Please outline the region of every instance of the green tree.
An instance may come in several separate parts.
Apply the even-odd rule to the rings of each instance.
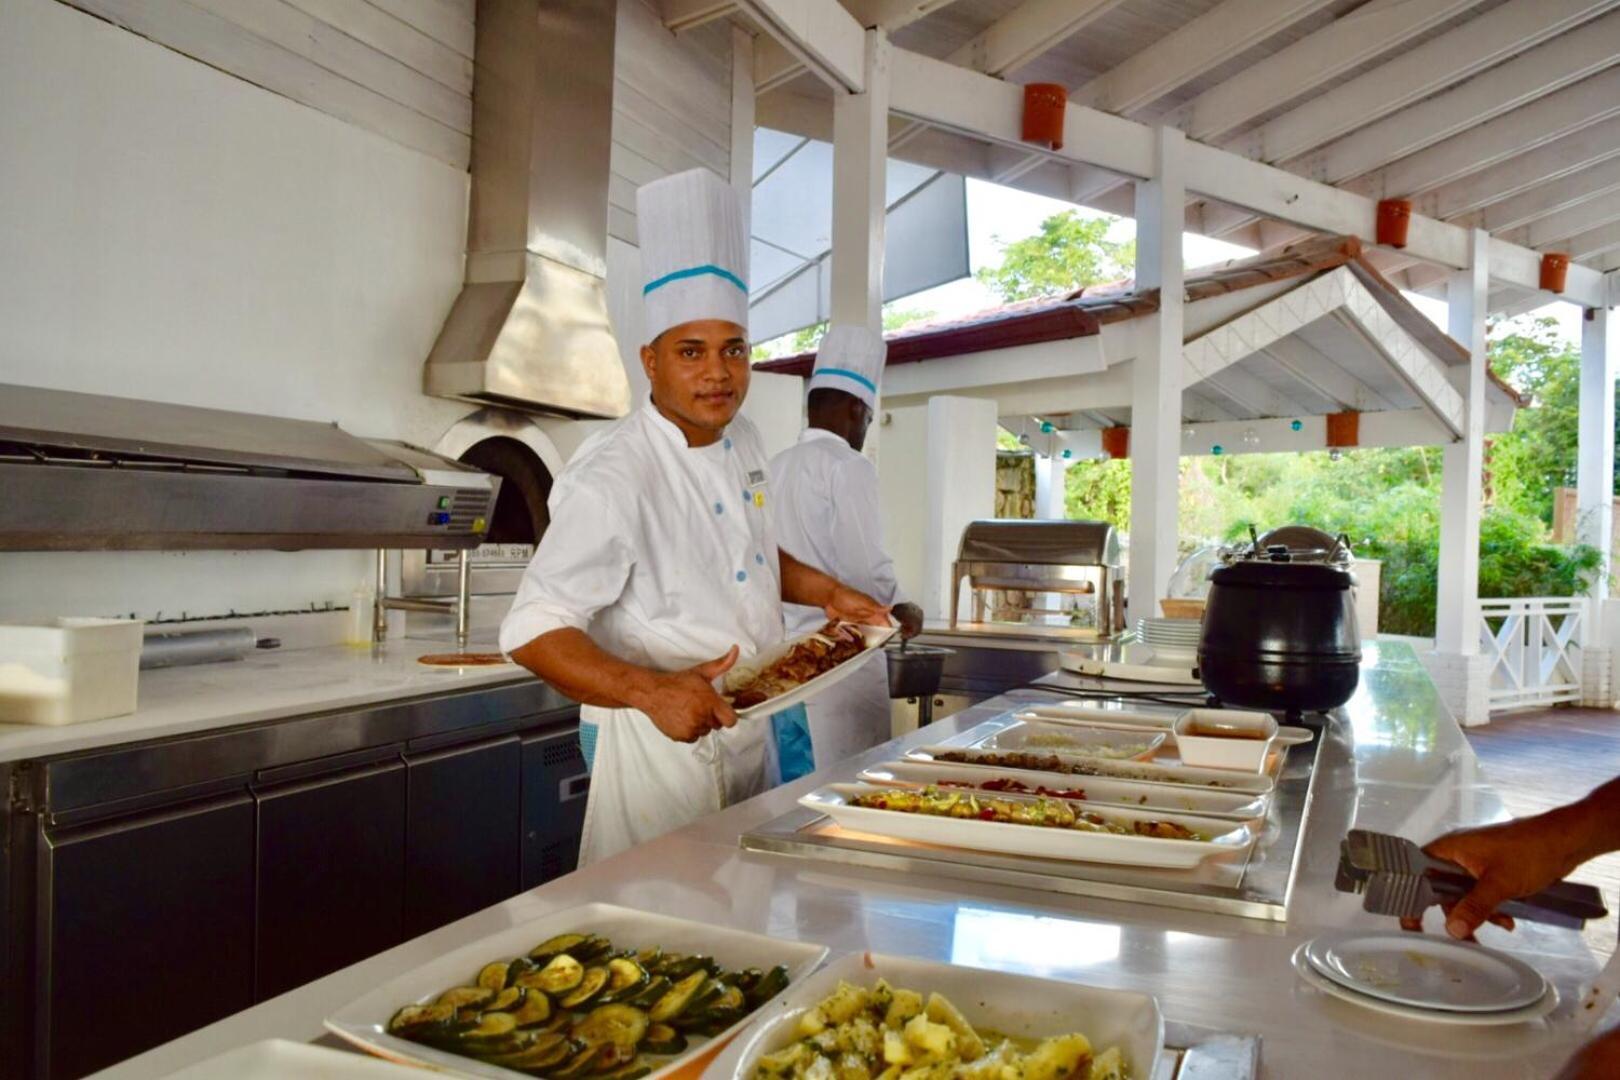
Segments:
[[[1512,385],[1532,398],[1533,407],[1517,410],[1511,431],[1492,437],[1486,461],[1491,501],[1551,525],[1555,487],[1574,486],[1577,461],[1580,365],[1578,350],[1558,338],[1555,320],[1543,318],[1523,332],[1510,333],[1491,342],[1492,368]]]
[[[755,361],[770,359],[779,355],[797,355],[815,351],[830,324],[824,320],[784,336],[788,339],[785,349],[779,351],[773,347],[784,339],[780,338],[753,346],[750,357]],[[935,312],[927,310],[896,307],[891,304],[883,308],[882,315],[883,330],[888,333],[915,323],[935,318]]]
[[[1135,241],[1111,242],[1105,236],[1116,219],[1112,217],[1082,217],[1076,210],[1066,210],[1044,219],[1037,234],[1006,244],[1000,266],[980,268],[975,277],[1007,302],[1066,293],[1079,287],[1127,277],[1134,262]]]

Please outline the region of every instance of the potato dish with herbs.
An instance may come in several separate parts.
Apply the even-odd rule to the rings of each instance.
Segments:
[[[898,790],[862,793],[852,801],[861,807],[906,813],[1082,831],[1178,840],[1208,841],[1210,837],[1173,822],[1154,820],[1143,821],[1115,819],[1077,807],[1072,802],[1040,796],[1000,797],[969,791],[947,791],[931,785],[919,790]]]
[[[759,1059],[753,1080],[1127,1080],[1129,1073],[1117,1046],[1096,1054],[1086,1036],[1074,1032],[1036,1040],[1018,1040],[974,1028],[948,999],[935,992],[926,999],[918,991],[896,988],[881,979],[870,990],[841,981],[836,991],[798,1019],[793,1044]]]

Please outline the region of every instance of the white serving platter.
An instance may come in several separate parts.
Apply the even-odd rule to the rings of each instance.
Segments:
[[[323,1022],[327,1030],[361,1048],[388,1060],[493,1080],[508,1080],[526,1075],[387,1034],[386,1021],[402,1006],[429,1000],[450,987],[469,983],[485,963],[521,955],[552,936],[569,932],[594,933],[609,937],[616,946],[646,948],[656,945],[667,951],[708,955],[727,968],[788,966],[790,987],[807,977],[827,956],[827,948],[601,903],[593,903],[560,911],[466,945],[387,982],[338,1010]],[[712,1039],[693,1039],[683,1054],[653,1060],[661,1063],[646,1080],[658,1080],[704,1053],[717,1040],[726,1040],[751,1020],[747,1017]]]
[[[1098,776],[1177,786],[1190,786],[1245,793],[1254,796],[1270,795],[1276,785],[1270,776],[1147,762],[1122,762],[1044,751],[1037,751],[1070,767],[1087,771],[1062,774],[1074,777]],[[974,741],[957,741],[971,735],[972,731],[958,735],[948,742],[915,748],[905,754],[909,760],[934,761],[943,753],[959,753],[976,760],[965,762],[942,762],[948,764],[975,764],[1021,772],[1025,771],[994,760],[997,754],[1010,752],[981,747]]]
[[[898,627],[857,626],[865,641],[863,652],[787,692],[750,707],[736,710],[739,718],[771,715],[792,706],[806,701],[848,677],[858,667],[870,661],[897,632]],[[722,677],[721,693],[730,693],[785,655],[797,644],[818,635],[813,632],[789,638],[775,648],[768,650],[733,668]]]
[[[1518,958],[1473,944],[1432,936],[1401,932],[1363,933],[1325,935],[1306,943],[1306,959],[1324,977],[1363,995],[1417,1008],[1464,1012],[1504,1012],[1532,1006],[1545,996],[1548,984],[1540,972]]]
[[[1016,719],[1039,722],[1080,724],[1085,726],[1122,729],[1141,728],[1170,732],[1170,742],[1174,742],[1173,725],[1187,710],[1165,710],[1161,712],[1150,712],[1146,710],[1107,710],[1067,705],[1039,705],[1019,710],[1013,714]],[[1281,746],[1301,745],[1312,741],[1314,734],[1309,728],[1280,724],[1274,745]],[[1269,716],[1247,710],[1226,710],[1200,709],[1206,713],[1239,716]]]
[[[1143,643],[1132,643],[1120,647],[1118,658],[1101,659],[1089,652],[1073,650],[1060,653],[1060,667],[1087,676],[1133,682],[1202,686],[1201,680],[1196,672],[1196,653],[1177,653],[1167,656],[1158,656],[1152,647]]]
[[[1121,806],[1174,813],[1185,813],[1259,823],[1268,811],[1269,797],[1180,785],[1164,785],[1102,777],[1088,777],[1046,772],[1014,770],[1001,767],[911,760],[887,762],[867,768],[858,775],[861,781],[892,786],[911,787],[954,783],[976,785],[999,778],[1015,778],[1031,788],[1042,786],[1055,790],[1080,789],[1086,791],[1086,802],[1104,806]]]
[[[1171,733],[1162,730],[1097,727],[1078,722],[1051,723],[1037,720],[1018,720],[990,733],[974,744],[984,749],[1026,752],[1052,753],[1114,761],[1147,761],[1166,741]]]
[[[752,1080],[759,1058],[791,1044],[800,1016],[835,991],[841,980],[870,988],[881,977],[895,987],[917,991],[925,997],[937,991],[953,1003],[975,1028],[1022,1039],[1035,1039],[1077,1032],[1086,1036],[1097,1052],[1119,1045],[1133,1078],[1148,1080],[1155,1075],[1164,1042],[1164,1023],[1156,999],[1144,994],[897,956],[857,953],[843,955],[760,1010],[752,1025],[706,1069],[703,1080]]]
[[[1359,993],[1335,982],[1318,971],[1305,956],[1307,945],[1302,943],[1293,954],[1290,962],[1302,981],[1325,995],[1381,1014],[1440,1025],[1472,1027],[1505,1026],[1536,1021],[1547,1016],[1557,1008],[1559,999],[1556,987],[1549,985],[1543,997],[1535,1003],[1520,1009],[1502,1012],[1468,1012],[1422,1008],[1391,1002]]]
[[[1120,822],[1161,821],[1177,824],[1212,836],[1208,841],[1168,839],[919,814],[857,806],[852,801],[861,794],[893,792],[892,788],[867,783],[829,784],[800,798],[800,805],[831,817],[840,827],[854,831],[943,846],[1056,859],[1163,868],[1189,869],[1211,857],[1245,852],[1254,842],[1255,834],[1246,824],[1232,820],[1146,811],[1121,807],[1092,811]],[[998,794],[994,797],[1024,802],[1030,797]]]
[[[399,1080],[408,1074],[395,1064],[365,1055],[321,1046],[278,1039],[267,1039],[236,1048],[171,1074],[169,1080],[339,1080]]]

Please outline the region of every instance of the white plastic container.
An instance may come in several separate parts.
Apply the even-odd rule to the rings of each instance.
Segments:
[[[45,623],[0,623],[0,722],[45,725],[63,725],[127,714],[135,711],[144,622],[137,620],[94,618],[59,618]]]
[[[1258,772],[1264,767],[1280,727],[1271,715],[1259,712],[1213,709],[1191,709],[1177,719],[1174,729],[1179,754],[1184,764],[1213,768]]]

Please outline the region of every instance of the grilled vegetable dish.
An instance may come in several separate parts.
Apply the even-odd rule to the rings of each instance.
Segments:
[[[799,1019],[792,1045],[759,1059],[753,1080],[1127,1080],[1126,1064],[1117,1046],[1095,1055],[1087,1037],[1077,1033],[1024,1041],[975,1030],[949,1001],[936,992],[925,1000],[920,992],[892,987],[880,979],[870,990],[842,981],[836,991]]]
[[[1077,808],[1070,802],[1040,796],[1011,798],[982,795],[969,791],[947,791],[932,786],[919,790],[891,790],[858,794],[853,800],[855,804],[867,808],[944,817],[979,820],[1123,835],[1132,835],[1166,839],[1207,841],[1211,838],[1173,822],[1120,820]]]
[[[941,762],[990,765],[1019,770],[1050,772],[1064,774],[1134,779],[1143,777],[1143,772],[1133,770],[1129,762],[1114,762],[1097,759],[1089,760],[1032,752],[975,750],[943,750],[931,753],[933,760]],[[1157,783],[1185,783],[1205,787],[1220,788],[1230,786],[1218,780],[1199,779],[1193,780],[1179,777],[1170,772],[1154,772],[1150,777]]]
[[[816,634],[796,644],[783,656],[752,677],[723,695],[736,709],[748,708],[789,692],[860,654],[865,649],[865,639],[860,629],[853,625],[829,622]]]
[[[976,788],[980,790],[1021,794],[1032,794],[1054,798],[1080,800],[1087,799],[1085,790],[1080,788],[1070,788],[1056,789],[1039,784],[1033,789],[1021,781],[1007,777],[990,779],[978,784],[962,781],[941,781],[939,787],[966,788]]]
[[[709,957],[665,953],[656,947],[639,951],[622,949],[600,935],[573,932],[548,939],[524,956],[485,964],[467,985],[450,988],[431,1001],[403,1006],[387,1023],[390,1034],[520,1072],[560,1080],[588,1077],[635,1080],[656,1068],[651,1056],[681,1054],[691,1038],[717,1035],[779,993],[788,984],[788,969],[728,971]]]
[[[1100,743],[1055,732],[1038,732],[1029,736],[1025,745],[1037,748],[1066,751],[1087,756],[1109,759],[1128,759],[1138,757],[1149,752],[1150,744],[1145,742],[1127,742],[1114,744]]]

